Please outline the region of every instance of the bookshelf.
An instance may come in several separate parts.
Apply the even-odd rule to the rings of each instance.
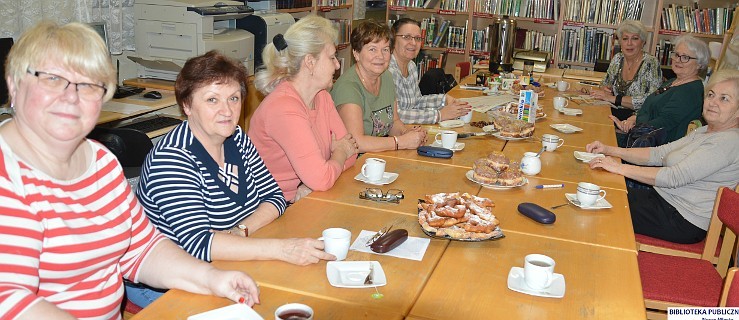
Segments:
[[[447,61],[444,68],[447,73],[453,73],[456,62],[467,61],[474,63],[488,57],[487,28],[494,20],[505,14],[516,20],[518,29],[515,48],[538,48],[551,52],[551,65],[556,67],[592,70],[596,60],[610,60],[616,47],[615,30],[624,18],[638,19],[646,26],[651,35],[646,39],[645,50],[654,56],[657,52],[657,46],[661,44],[660,50],[664,51],[664,43],[678,35],[688,32],[706,41],[721,42],[725,37],[721,30],[711,33],[701,32],[697,29],[673,30],[664,28],[663,11],[680,6],[695,9],[710,17],[711,12],[724,12],[727,17],[737,4],[734,0],[671,0],[394,0],[389,0],[386,20],[393,21],[406,15],[420,21],[431,18],[451,20],[454,26],[466,26],[464,37],[465,41],[463,49],[434,48],[424,45],[420,55],[437,56],[444,52]],[[449,10],[447,4],[457,4],[456,10]],[[702,25],[710,30],[710,20]],[[729,27],[731,21],[728,17],[725,28]],[[721,11],[715,8],[729,8]],[[717,18],[722,13],[716,13]]]

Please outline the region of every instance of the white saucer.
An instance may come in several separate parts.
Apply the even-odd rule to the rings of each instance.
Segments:
[[[361,172],[356,176],[355,175],[354,179],[368,184],[377,185],[384,185],[389,184],[393,182],[398,178],[399,174],[390,172],[387,172],[383,173],[383,178],[378,181],[371,181],[364,176],[363,176]]]
[[[326,273],[330,284],[335,287],[350,288],[367,288],[383,286],[387,284],[386,276],[382,267],[378,261],[329,261],[326,266]],[[364,281],[370,270],[369,264],[372,263],[373,275],[373,284],[364,284]]]
[[[597,200],[596,203],[591,206],[586,206],[588,207],[581,206],[580,202],[577,199],[577,195],[575,194],[569,193],[565,193],[565,195],[568,201],[574,205],[580,208],[585,209],[607,209],[612,208],[612,206],[605,198],[603,199]]]
[[[439,125],[443,128],[455,128],[464,126],[464,124],[465,124],[463,120],[455,119],[451,120],[447,120],[439,122]]]
[[[264,320],[261,316],[255,312],[252,308],[245,304],[233,304],[228,306],[197,314],[188,317],[187,320],[198,320],[221,319],[246,320]]]
[[[456,142],[455,145],[449,150],[456,151],[460,151],[464,149],[465,145],[465,143]],[[440,142],[436,141],[431,144],[432,147],[442,147],[442,145]]]
[[[569,124],[552,124],[549,126],[556,130],[565,133],[572,133],[580,131],[584,130],[583,129]]]
[[[504,140],[512,141],[523,140],[530,138],[532,136],[524,137],[514,137],[502,136],[500,132],[496,132],[491,135],[499,139]]]
[[[524,280],[524,270],[520,267],[512,267],[509,273],[507,283],[508,288],[514,291],[535,296],[553,298],[564,298],[565,290],[566,289],[564,276],[555,272],[553,275],[552,285],[547,288],[539,290],[528,287]]]
[[[564,108],[562,108],[557,110],[566,115],[575,116],[583,114],[583,113],[582,109]]]
[[[595,158],[603,158],[606,156],[603,154],[597,154],[585,152],[578,151],[574,151],[574,157],[577,159],[586,163],[588,163]]]

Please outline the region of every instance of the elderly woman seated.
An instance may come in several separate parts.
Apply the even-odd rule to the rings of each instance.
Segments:
[[[628,189],[628,197],[634,232],[678,243],[696,243],[705,238],[718,188],[723,186],[734,188],[739,182],[739,70],[722,70],[713,75],[706,87],[702,113],[707,125],[672,143],[653,148],[623,148],[608,146],[596,140],[586,146],[587,151],[617,157],[640,166],[625,164],[613,157],[597,158],[589,163],[592,169],[600,168],[654,186],[649,189]]]

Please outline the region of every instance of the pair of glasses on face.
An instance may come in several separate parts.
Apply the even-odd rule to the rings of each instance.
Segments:
[[[415,42],[421,42],[425,39],[423,37],[419,36],[414,36],[407,34],[403,35],[396,35],[396,37],[400,37],[405,40],[408,41],[415,40]]]
[[[107,91],[106,87],[101,85],[90,83],[75,83],[59,75],[41,71],[31,71],[29,68],[26,72],[38,78],[38,82],[41,87],[53,93],[62,93],[72,84],[74,84],[79,97],[84,100],[92,101],[101,100]]]
[[[386,202],[399,203],[404,197],[403,191],[398,189],[389,189],[387,192],[383,192],[383,190],[378,188],[368,188],[359,193],[359,198],[362,199],[375,201],[380,202]]]
[[[672,56],[680,62],[682,63],[686,63],[690,61],[692,59],[698,59],[695,57],[691,57],[687,55],[682,55],[675,52],[674,52]]]

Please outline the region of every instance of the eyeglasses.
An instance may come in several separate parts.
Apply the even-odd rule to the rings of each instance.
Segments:
[[[673,52],[673,57],[675,58],[682,63],[686,63],[690,61],[692,59],[698,59],[695,57],[691,57],[687,55],[681,55],[675,52],[674,54]]]
[[[414,36],[407,34],[405,35],[396,35],[396,37],[400,37],[407,41],[415,40],[417,42],[421,42],[425,39],[423,37],[419,36]]]
[[[390,189],[386,192],[384,192],[378,188],[367,188],[366,190],[359,192],[359,198],[362,199],[375,201],[380,202],[387,202],[398,203],[404,198],[403,191],[398,189]]]
[[[77,92],[81,99],[91,101],[100,100],[107,93],[107,88],[101,85],[89,83],[74,83],[63,77],[58,75],[41,71],[32,72],[30,69],[26,72],[38,78],[40,86],[47,90],[56,93],[62,93],[68,88],[70,84],[74,84]]]

